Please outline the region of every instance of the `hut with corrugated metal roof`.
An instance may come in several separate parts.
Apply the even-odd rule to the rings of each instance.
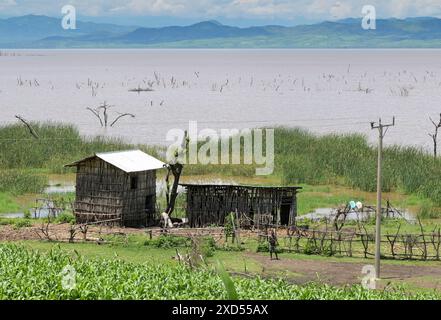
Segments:
[[[139,150],[104,153],[97,153],[90,157],[77,161],[65,166],[77,168],[76,181],[76,197],[74,205],[74,212],[77,223],[85,223],[100,222],[130,227],[150,226],[155,222],[156,192],[156,170],[163,168],[165,164],[161,161]]]

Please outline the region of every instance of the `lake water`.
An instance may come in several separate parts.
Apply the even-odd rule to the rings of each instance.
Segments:
[[[303,215],[297,217],[296,220],[301,221],[308,220],[319,221],[323,219],[327,219],[330,221],[334,221],[336,214],[336,208],[318,208],[313,212]],[[345,220],[350,221],[366,221],[375,217],[375,212],[358,212],[352,209],[346,216]],[[397,212],[392,212],[387,215],[382,216],[393,219],[402,219],[413,224],[416,220],[416,214],[406,210],[401,209],[399,213]],[[340,219],[343,219],[343,215]]]
[[[441,111],[441,51],[437,50],[161,50],[15,50],[16,56],[0,56],[0,124],[15,122],[14,115],[19,114],[29,120],[43,121],[48,120],[75,123],[84,135],[104,134],[121,137],[132,142],[164,144],[167,131],[174,128],[187,128],[189,120],[199,121],[199,129],[241,128],[283,125],[303,127],[317,133],[342,132],[358,132],[367,135],[372,142],[376,141],[377,133],[371,130],[369,123],[383,117],[384,122],[389,122],[394,114],[397,118],[397,125],[389,131],[385,143],[411,144],[429,148],[432,143],[427,135],[432,129],[428,116],[436,117]],[[115,126],[104,131],[95,117],[86,107],[96,107],[105,101],[114,106],[110,112],[110,121],[121,112],[133,113],[137,118],[122,118]],[[128,90],[151,87],[153,91],[136,93]]]

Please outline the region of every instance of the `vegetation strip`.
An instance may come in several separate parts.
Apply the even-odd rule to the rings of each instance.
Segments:
[[[45,254],[12,244],[0,244],[0,299],[7,299],[225,299],[229,297],[221,276],[211,269],[192,270],[181,265],[175,266],[130,263],[115,259],[100,259],[88,260],[77,254],[70,254],[59,249],[54,249]],[[303,286],[292,285],[282,280],[274,280],[234,277],[233,282],[239,299],[412,299],[440,299],[439,294],[430,292],[409,294],[402,289],[392,289],[377,291],[363,289],[360,285],[341,287],[342,288],[313,283]],[[69,289],[63,289],[63,272],[67,266],[75,270],[74,285]]]

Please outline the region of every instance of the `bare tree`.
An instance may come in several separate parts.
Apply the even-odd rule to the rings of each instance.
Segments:
[[[435,130],[433,134],[429,133],[428,135],[432,138],[433,142],[433,146],[434,158],[437,158],[437,144],[439,129],[441,129],[441,113],[440,115],[440,119],[438,123],[437,123],[431,118],[429,118],[435,128]]]
[[[86,109],[88,110],[97,117],[100,123],[101,127],[103,127],[107,128],[108,126],[113,127],[118,121],[124,117],[131,116],[129,117],[135,118],[135,115],[134,115],[130,113],[123,113],[115,112],[119,115],[111,122],[109,121],[109,109],[115,106],[108,105],[105,101],[104,103],[96,108],[92,108],[88,107]]]
[[[166,184],[167,188],[166,193],[167,209],[166,207],[165,213],[169,216],[172,214],[175,208],[175,205],[178,194],[178,189],[180,177],[183,171],[184,165],[180,161],[181,157],[186,155],[188,145],[189,141],[188,136],[186,131],[180,149],[175,151],[174,157],[166,166],[168,171],[166,177]],[[173,184],[170,189],[170,178],[173,174]]]
[[[15,119],[16,118],[24,124],[28,129],[30,133],[35,139],[39,139],[39,137],[35,130],[33,128],[31,124],[22,117],[19,115],[15,115]]]

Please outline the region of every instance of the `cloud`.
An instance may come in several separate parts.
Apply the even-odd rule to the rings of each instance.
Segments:
[[[341,19],[349,16],[352,12],[352,6],[348,3],[343,3],[339,1],[338,1],[331,7],[330,11],[329,11],[332,16],[332,18],[339,19]]]
[[[362,7],[368,4],[376,6],[378,17],[434,16],[441,16],[441,0],[307,0],[176,0],[72,0],[68,1],[48,0],[0,0],[0,7],[2,15],[22,15],[31,13],[36,14],[59,15],[64,2],[74,5],[77,9],[77,13],[82,16],[173,16],[181,18],[189,17],[203,19],[215,17],[254,19],[273,19],[291,20],[297,17],[303,17],[307,20],[320,20],[339,19],[349,17],[360,17]]]
[[[18,5],[17,4],[15,0],[0,0],[0,9],[2,10],[6,9],[6,10],[11,7],[14,6]]]
[[[441,0],[391,0],[388,5],[387,9],[391,16],[399,18],[403,18],[409,16],[441,16]]]

